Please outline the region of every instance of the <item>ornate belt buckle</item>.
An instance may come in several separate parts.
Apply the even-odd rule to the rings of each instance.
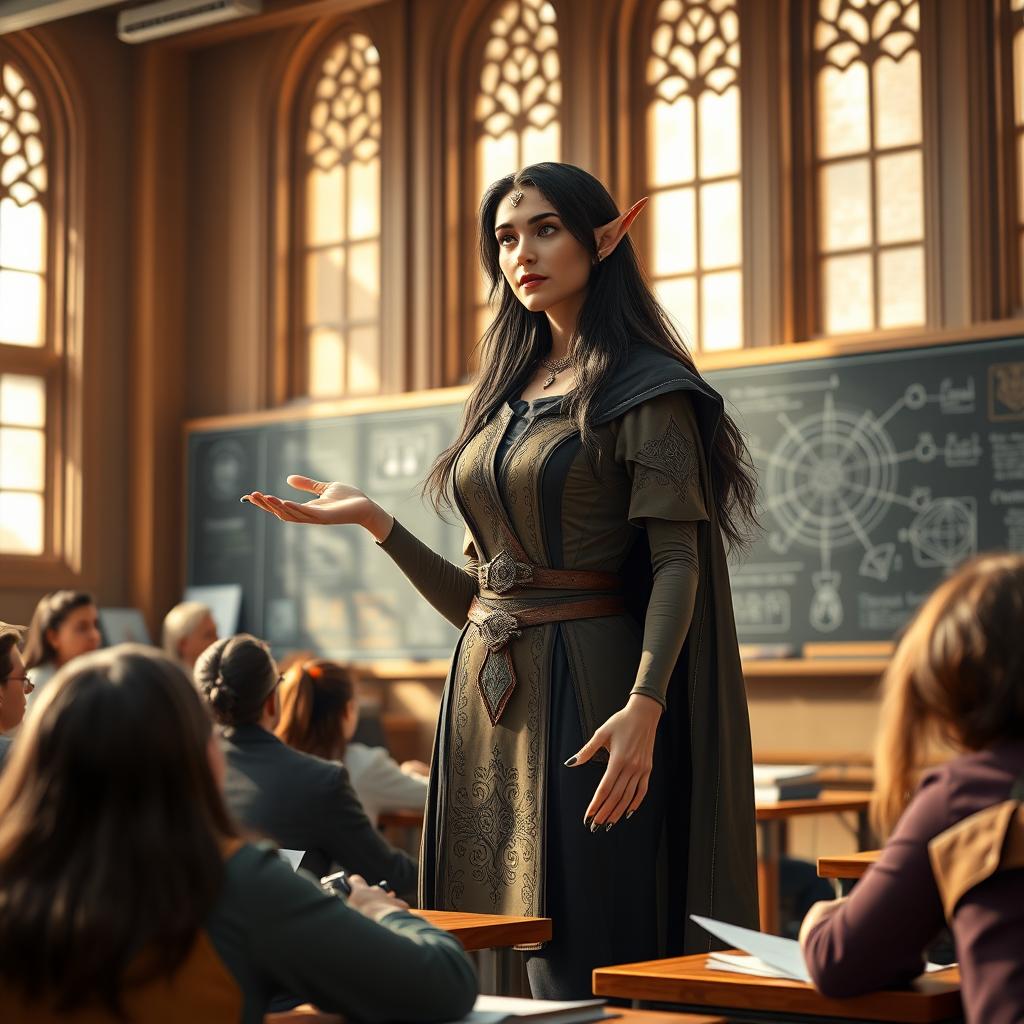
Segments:
[[[502,550],[494,559],[479,568],[480,581],[484,587],[495,593],[502,594],[510,590],[516,585],[531,582],[533,578],[533,567],[528,564],[517,562],[507,550]]]
[[[522,636],[518,622],[512,614],[501,609],[493,609],[478,627],[483,641],[489,650],[494,651],[501,649],[514,637]]]

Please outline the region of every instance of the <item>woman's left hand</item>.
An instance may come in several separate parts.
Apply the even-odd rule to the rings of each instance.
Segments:
[[[599,827],[609,828],[624,816],[630,816],[641,804],[646,795],[653,762],[653,753],[658,723],[662,713],[662,707],[657,701],[641,694],[631,694],[625,707],[610,717],[593,735],[589,741],[575,756],[566,762],[571,768],[586,763],[602,748],[609,750],[609,763],[585,813],[584,823],[594,831]]]

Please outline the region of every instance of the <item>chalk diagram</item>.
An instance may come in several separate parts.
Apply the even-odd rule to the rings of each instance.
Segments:
[[[895,505],[911,510],[914,519],[896,534],[899,542],[908,544],[915,565],[950,570],[977,549],[977,506],[974,498],[953,496],[934,497],[929,488],[913,487],[907,496],[898,491],[900,465],[911,460],[923,464],[942,457],[958,465],[928,432],[919,433],[913,448],[898,452],[886,427],[899,412],[920,410],[928,402],[940,403],[943,413],[960,412],[965,400],[973,400],[973,379],[963,389],[953,389],[946,380],[937,395],[929,395],[923,385],[914,382],[883,414],[838,405],[834,394],[839,382],[833,377],[816,385],[808,383],[803,390],[823,390],[821,408],[794,420],[784,411],[776,415],[784,433],[770,452],[751,445],[751,452],[762,467],[762,484],[766,498],[763,509],[774,521],[767,542],[777,554],[785,554],[795,545],[818,552],[821,564],[811,576],[813,594],[809,612],[810,626],[823,635],[837,630],[844,620],[840,573],[831,567],[834,550],[857,543],[863,548],[858,575],[884,583],[901,558],[896,541],[874,542],[871,536]]]

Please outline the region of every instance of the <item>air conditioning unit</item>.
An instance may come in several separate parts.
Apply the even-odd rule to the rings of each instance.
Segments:
[[[122,11],[118,14],[117,29],[119,40],[128,43],[139,43],[227,21],[258,14],[262,7],[262,0],[163,0]]]

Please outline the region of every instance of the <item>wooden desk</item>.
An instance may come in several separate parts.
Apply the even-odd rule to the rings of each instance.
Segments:
[[[505,916],[430,910],[414,910],[413,913],[458,938],[467,951],[474,951],[512,947],[518,945],[549,941],[552,936],[552,922],[550,918]]]
[[[660,1010],[631,1009],[617,1006],[609,1007],[609,1012],[617,1015],[614,1019],[622,1024],[728,1024],[727,1018],[719,1016],[697,1015],[672,1011]]]
[[[513,996],[529,996],[524,956],[513,946],[548,941],[552,936],[552,921],[548,918],[503,916],[432,910],[412,910],[413,913],[457,937],[476,962],[481,991],[490,994]]]
[[[420,844],[425,811],[413,809],[401,809],[380,812],[377,821],[378,827],[388,841],[414,858],[419,858]]]
[[[707,954],[696,955],[597,969],[593,973],[595,995],[677,1005],[684,1010],[707,1010],[724,1015],[728,1021],[766,1022],[833,1021],[878,1021],[920,1024],[960,1019],[962,1013],[958,970],[954,968],[916,980],[911,989],[878,993],[846,1000],[825,998],[809,985],[794,981],[752,977],[706,968]]]
[[[847,855],[817,858],[817,874],[823,878],[848,879],[856,879],[862,877],[869,867],[876,862],[880,855],[881,850],[870,850]]]
[[[391,827],[398,828],[421,828],[423,824],[425,815],[423,810],[408,809],[381,811],[378,816],[378,827],[382,829]]]
[[[834,792],[825,790],[815,799],[784,801],[756,805],[756,819],[759,833],[758,874],[761,931],[778,935],[779,927],[779,863],[786,850],[785,824],[790,818],[819,814],[853,812],[858,816],[858,848],[871,845],[866,814],[870,805],[870,795],[865,793]]]

